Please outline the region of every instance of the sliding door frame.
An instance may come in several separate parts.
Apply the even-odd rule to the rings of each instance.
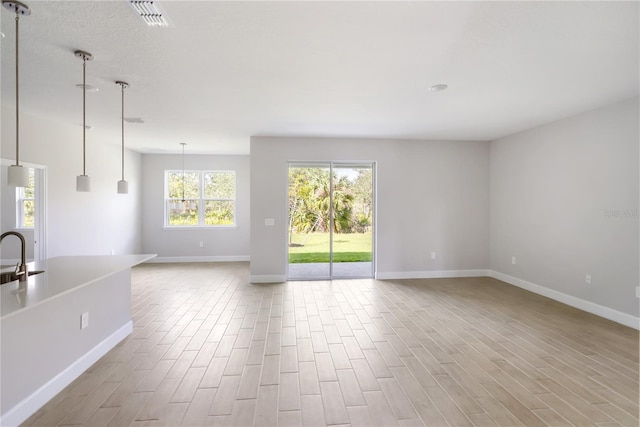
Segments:
[[[377,170],[375,161],[287,161],[287,202],[289,198],[289,170],[293,167],[308,167],[329,168],[329,198],[330,206],[329,225],[330,229],[329,236],[329,275],[325,276],[296,278],[290,278],[289,273],[289,239],[290,227],[287,225],[290,223],[289,210],[287,209],[286,226],[286,274],[287,280],[303,281],[322,280],[375,278],[376,274],[377,242],[377,196],[376,192]],[[371,248],[372,254],[370,275],[366,276],[334,276],[333,269],[334,264],[333,259],[334,209],[333,199],[334,195],[332,179],[334,168],[345,168],[350,166],[354,168],[363,167],[370,167],[372,171],[372,183],[371,187],[372,197],[372,207]]]

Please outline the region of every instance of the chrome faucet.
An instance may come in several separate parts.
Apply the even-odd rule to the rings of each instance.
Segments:
[[[25,239],[23,235],[17,232],[11,231],[3,233],[0,237],[0,244],[3,239],[9,235],[14,235],[20,239],[21,243],[21,260],[16,266],[15,272],[13,274],[13,280],[19,279],[21,281],[26,281],[28,277],[27,269],[26,256],[26,243]]]

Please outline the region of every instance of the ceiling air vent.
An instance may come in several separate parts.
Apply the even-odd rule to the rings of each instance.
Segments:
[[[142,0],[138,1],[134,0],[131,0],[130,3],[131,6],[141,18],[148,26],[167,27],[169,26],[169,22],[156,5],[154,1],[146,1]]]

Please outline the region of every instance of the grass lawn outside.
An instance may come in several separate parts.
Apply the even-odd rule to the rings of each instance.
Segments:
[[[372,262],[372,232],[362,233],[334,234],[333,239],[333,262]],[[292,239],[292,244],[304,244],[304,246],[297,246],[289,247],[289,263],[329,263],[329,233],[312,233],[310,234],[293,234]]]

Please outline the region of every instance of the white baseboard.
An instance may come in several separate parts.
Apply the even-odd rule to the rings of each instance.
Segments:
[[[376,275],[376,279],[381,280],[406,279],[438,278],[469,277],[478,277],[489,276],[490,270],[480,269],[475,270],[443,270],[421,271],[391,272],[378,272]]]
[[[2,415],[0,419],[0,426],[6,427],[13,426],[18,426],[83,373],[91,366],[133,331],[133,322],[129,321],[119,329],[86,353],[68,367],[26,398]]]
[[[156,257],[146,262],[148,263],[180,263],[203,262],[245,262],[250,261],[250,257],[247,255],[236,255],[232,256],[190,256],[168,257]]]
[[[557,301],[590,313],[638,330],[640,330],[640,317],[634,316],[579,298],[530,282],[499,272],[491,270],[489,275],[496,279]]]
[[[249,279],[250,283],[281,283],[286,281],[286,275],[250,275]]]

